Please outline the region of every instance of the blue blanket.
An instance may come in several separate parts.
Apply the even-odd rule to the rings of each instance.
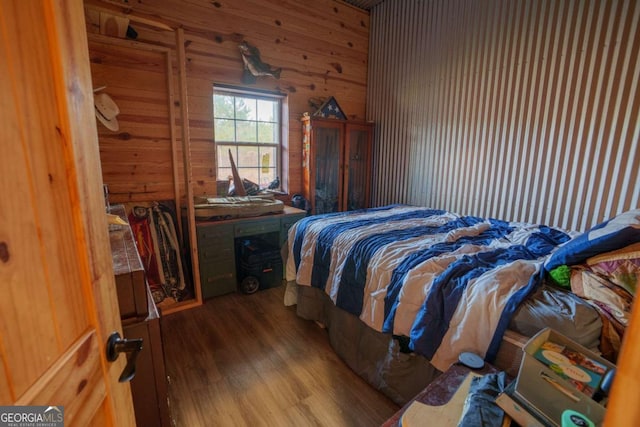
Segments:
[[[446,211],[400,205],[373,209],[307,217],[293,226],[289,233],[290,256],[287,266],[288,279],[325,290],[337,306],[359,317],[377,331],[409,337],[412,350],[430,359],[436,368],[444,370],[456,359],[459,351],[474,351],[490,361],[494,358],[510,319],[520,304],[540,283],[541,265],[556,248],[571,237],[564,231],[544,226],[457,215]]]

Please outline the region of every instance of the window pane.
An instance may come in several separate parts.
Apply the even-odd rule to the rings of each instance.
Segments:
[[[256,106],[257,100],[252,98],[235,97],[236,115],[236,119],[247,120],[256,120],[257,116],[256,112],[257,108]]]
[[[214,117],[219,118],[225,118],[234,119],[234,97],[232,96],[214,94]]]
[[[215,119],[215,137],[216,141],[235,141],[235,134],[234,127],[235,121],[228,119]]]
[[[228,180],[230,176],[231,178],[232,176],[232,169],[230,168],[222,168],[218,167],[218,172],[217,179],[220,180]]]
[[[278,103],[273,101],[263,100],[257,100],[258,116],[258,121],[265,121],[272,122],[276,121],[277,113],[277,107]]]
[[[275,147],[260,147],[259,151],[260,157],[260,166],[265,173],[267,168],[276,167],[276,153],[277,151]]]
[[[259,182],[259,176],[258,169],[254,168],[239,168],[238,171],[242,179],[247,179],[252,182],[258,184]]]
[[[265,169],[261,169],[260,176],[260,187],[262,188],[266,188],[275,180],[276,176],[276,169],[274,168],[270,168],[266,170]],[[280,187],[280,185],[278,185],[278,190]]]
[[[258,184],[263,188],[267,187],[279,176],[281,131],[280,116],[281,101],[276,98],[268,99],[266,95],[260,94],[253,95],[228,92],[219,92],[214,88],[216,92],[213,97],[214,105],[214,136],[216,144],[216,153],[217,179],[227,180],[232,173],[229,158],[229,149],[231,151],[240,176]]]
[[[236,132],[237,142],[257,142],[257,135],[256,131],[257,127],[257,123],[255,122],[236,121]]]
[[[238,158],[236,161],[238,168],[243,167],[243,168],[250,167],[257,168],[259,164],[258,147],[238,147]]]
[[[230,148],[235,161],[237,162],[237,147],[228,145],[217,145],[217,161],[218,167],[226,168],[230,168],[231,164],[229,158],[229,150]]]
[[[275,130],[276,132],[276,127],[274,123],[262,123],[258,122],[258,142],[267,143],[273,143],[277,142],[276,137]]]

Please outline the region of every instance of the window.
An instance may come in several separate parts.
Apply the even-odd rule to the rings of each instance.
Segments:
[[[229,155],[230,150],[241,178],[254,182],[262,188],[268,188],[276,179],[281,177],[282,118],[283,96],[221,88],[215,86],[213,96],[214,130],[217,158],[217,180],[228,180],[233,175]],[[280,184],[275,188],[280,190]]]

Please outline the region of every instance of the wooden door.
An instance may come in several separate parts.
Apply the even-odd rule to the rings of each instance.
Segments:
[[[121,331],[103,201],[98,147],[82,1],[37,0],[1,0],[0,7],[0,126],[2,151],[0,157],[0,286],[3,291],[0,297],[0,405],[29,405],[64,406],[64,425],[108,425],[129,426],[135,424],[129,385],[117,382],[125,361],[123,355],[114,363],[106,362],[105,339],[114,330]]]

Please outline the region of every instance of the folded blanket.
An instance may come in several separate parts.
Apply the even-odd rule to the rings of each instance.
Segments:
[[[284,209],[284,205],[282,201],[273,199],[273,194],[268,197],[254,196],[232,197],[206,198],[198,198],[194,206],[195,210],[195,217],[200,220],[207,219],[227,219],[243,217],[250,217],[273,213],[281,213]]]

